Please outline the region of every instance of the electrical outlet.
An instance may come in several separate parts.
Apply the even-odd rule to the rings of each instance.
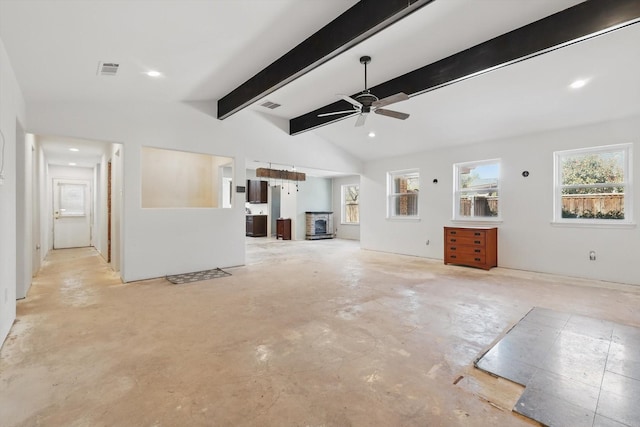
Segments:
[[[596,259],[596,252],[592,250],[592,251],[589,252],[589,258],[591,261],[595,261]]]

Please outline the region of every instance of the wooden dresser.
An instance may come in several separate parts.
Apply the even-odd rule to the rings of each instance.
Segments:
[[[497,228],[473,228],[451,227],[444,227],[444,264],[457,264],[480,268],[488,270],[493,267],[497,267]]]

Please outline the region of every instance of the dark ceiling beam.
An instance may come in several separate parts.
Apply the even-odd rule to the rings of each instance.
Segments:
[[[224,119],[253,103],[315,68],[420,8],[432,2],[434,0],[361,0],[345,12],[271,64],[222,98],[218,100],[217,119]]]
[[[369,89],[380,99],[401,92],[413,96],[451,84],[461,80],[593,37],[604,32],[640,21],[640,0],[589,0],[557,13],[420,68]],[[290,120],[290,134],[293,135],[344,119],[344,116],[317,117],[318,114],[351,109],[351,104],[340,100]]]

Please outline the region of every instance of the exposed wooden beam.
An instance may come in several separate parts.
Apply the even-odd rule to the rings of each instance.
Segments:
[[[307,174],[293,171],[280,170],[276,170],[267,168],[256,168],[256,177],[270,178],[287,180],[292,181],[306,181],[306,175]]]
[[[378,85],[369,89],[380,99],[401,92],[414,96],[504,66],[593,37],[605,32],[636,23],[640,20],[640,0],[590,0],[577,5],[497,37]],[[322,113],[345,110],[352,108],[347,102],[340,100],[290,120],[290,134],[294,135],[315,128],[341,120],[344,116],[317,117]]]
[[[262,98],[378,32],[434,0],[361,0],[341,15],[292,49],[274,62],[219,100],[217,118],[224,119]]]

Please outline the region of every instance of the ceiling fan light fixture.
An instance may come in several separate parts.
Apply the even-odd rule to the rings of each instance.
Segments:
[[[318,117],[323,117],[337,115],[345,115],[340,118],[346,118],[358,115],[355,126],[359,127],[364,125],[368,114],[372,112],[381,115],[397,119],[404,120],[408,118],[409,114],[380,108],[381,107],[409,99],[408,95],[402,92],[380,99],[369,91],[367,83],[367,66],[371,61],[371,57],[363,55],[360,59],[360,63],[364,65],[364,90],[352,97],[347,95],[342,94],[336,95],[341,99],[353,105],[353,110],[348,110],[329,112],[318,114]]]

